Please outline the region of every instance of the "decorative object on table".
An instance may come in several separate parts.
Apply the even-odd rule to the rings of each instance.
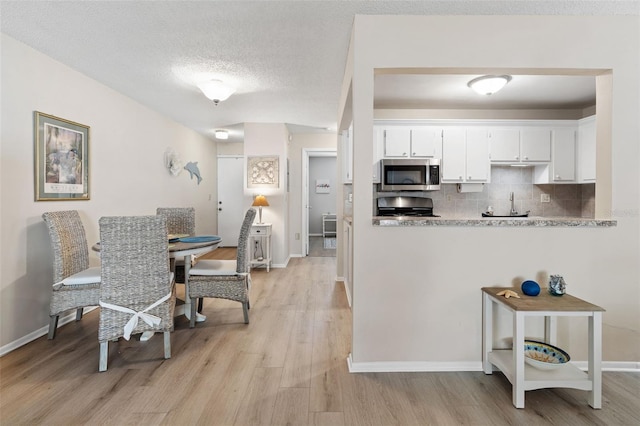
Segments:
[[[168,147],[165,153],[165,166],[173,176],[178,176],[182,169],[182,161],[179,156],[174,149]]]
[[[121,336],[129,341],[131,335],[150,331],[164,333],[164,359],[171,358],[171,345],[170,334],[174,327],[173,321],[176,298],[174,275],[170,270],[166,217],[158,215],[152,216],[102,217],[99,221],[101,252],[102,280],[100,288],[100,305],[98,337],[100,349],[99,364],[99,371],[106,371],[109,351],[108,346],[110,341],[117,341]]]
[[[256,157],[247,157],[247,188],[279,188],[279,157],[275,156],[256,156]]]
[[[190,178],[193,179],[194,175],[197,179],[197,183],[198,185],[201,183],[202,179],[198,166],[197,167],[198,162],[189,162],[185,165],[184,169],[188,171],[190,174]]]
[[[535,281],[531,280],[526,280],[522,283],[521,288],[524,294],[530,296],[538,296],[540,292],[540,288],[539,284]]]
[[[89,126],[84,125],[35,111],[34,116],[35,162],[35,201],[89,200]]]
[[[316,193],[323,194],[329,194],[331,186],[330,185],[330,180],[328,179],[316,179],[315,190]]]
[[[570,358],[569,354],[563,350],[557,347],[547,343],[531,340],[524,340],[524,348],[525,362],[533,367],[544,370],[555,369],[569,362]]]
[[[195,311],[195,299],[209,297],[227,299],[242,303],[245,324],[249,324],[249,319],[251,278],[249,265],[248,242],[251,227],[256,213],[255,209],[248,209],[240,230],[237,246],[237,255],[236,260],[200,260],[189,270],[189,284],[187,290],[191,303],[191,312]],[[195,315],[191,315],[190,328],[195,327]]]
[[[503,296],[507,299],[511,298],[509,297],[520,298],[519,294],[517,292],[510,290],[503,290],[495,294],[498,296]]]
[[[560,275],[551,275],[549,282],[548,290],[551,295],[557,296],[561,296],[566,293],[566,284],[563,277]]]
[[[85,231],[78,212],[73,210],[70,211],[45,212],[42,216],[48,228],[53,252],[53,282],[50,306],[50,321],[48,339],[55,338],[59,315],[72,309],[76,309],[76,322],[82,318],[84,307],[99,305],[101,273],[100,267],[89,267],[88,248]]]
[[[252,206],[257,207],[255,206],[259,207],[259,219],[258,224],[262,224],[262,207],[270,206],[265,196],[263,195],[257,195],[254,199]]]

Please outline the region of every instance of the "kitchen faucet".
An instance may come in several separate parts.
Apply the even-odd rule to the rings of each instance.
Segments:
[[[515,208],[514,201],[514,192],[511,192],[510,194],[511,208],[510,215],[513,216],[517,215],[518,213]]]

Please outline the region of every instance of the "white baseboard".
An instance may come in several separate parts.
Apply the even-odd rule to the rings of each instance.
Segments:
[[[369,362],[353,363],[351,352],[347,358],[348,369],[350,373],[380,372],[451,372],[482,371],[482,361],[443,362]],[[602,361],[602,372],[610,371],[640,372],[640,362],[628,362]],[[587,361],[571,362],[582,370],[587,370]]]
[[[12,351],[41,337],[48,334],[49,326],[47,325],[1,347],[0,348],[0,357],[1,357]],[[63,317],[59,317],[58,324],[58,328],[70,322],[75,321],[76,312],[75,310]],[[93,310],[97,308],[97,306],[92,307],[88,307],[84,309],[83,315],[85,315]]]

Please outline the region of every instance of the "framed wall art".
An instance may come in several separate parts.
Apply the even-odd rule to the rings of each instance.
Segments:
[[[89,200],[89,126],[84,125],[36,111],[34,115],[35,163],[35,201]]]
[[[279,157],[275,156],[256,156],[247,158],[247,188],[279,188]]]

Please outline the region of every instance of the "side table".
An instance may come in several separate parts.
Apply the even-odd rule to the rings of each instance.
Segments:
[[[260,223],[258,224],[253,224],[250,231],[249,249],[250,251],[250,267],[265,265],[268,273],[269,271],[272,259],[271,258],[271,246],[272,224],[268,223]]]
[[[512,385],[512,403],[517,408],[524,408],[525,391],[544,388],[564,387],[589,391],[589,405],[595,409],[600,409],[602,404],[601,398],[602,382],[601,370],[602,332],[602,308],[570,295],[553,296],[545,291],[534,297],[521,295],[521,299],[511,297],[507,299],[496,294],[506,288],[494,287],[483,287],[482,291],[483,297],[483,344],[482,353],[483,369],[485,374],[492,374],[494,365],[505,375]],[[586,373],[569,363],[552,370],[541,370],[524,363],[524,333],[526,317],[545,317],[545,342],[555,344],[556,335],[555,320],[556,316],[588,316],[588,369]],[[511,311],[513,315],[513,349],[505,350],[493,349],[493,304]]]

